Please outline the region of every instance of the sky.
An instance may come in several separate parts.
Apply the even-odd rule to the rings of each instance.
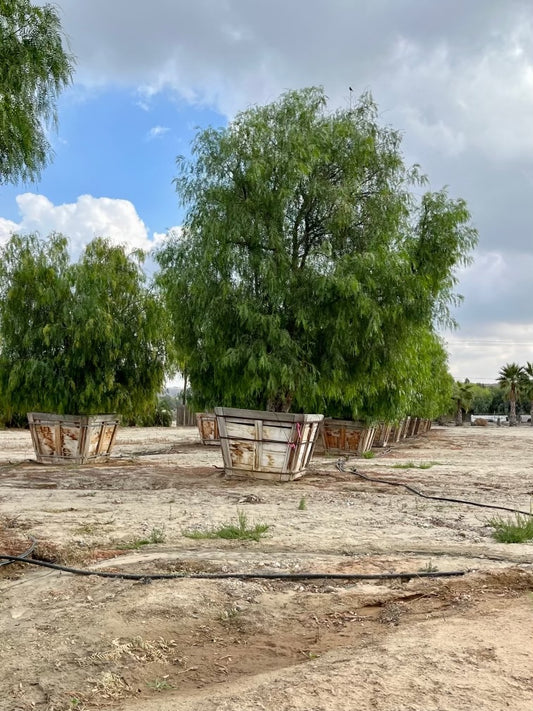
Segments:
[[[447,344],[450,371],[455,379],[492,383],[505,363],[533,361],[533,308],[531,279],[533,272],[533,10],[530,0],[235,0],[59,0],[56,4],[67,39],[77,61],[73,84],[61,94],[58,104],[59,129],[49,131],[54,157],[37,183],[0,186],[0,243],[13,232],[62,232],[70,237],[74,256],[96,235],[148,250],[162,241],[170,229],[179,228],[183,215],[173,183],[177,155],[188,155],[196,130],[226,125],[239,110],[276,100],[284,90],[323,85],[331,108],[349,107],[350,99],[370,90],[377,104],[381,122],[402,132],[405,163],[419,163],[433,191],[447,185],[450,196],[465,198],[480,239],[471,265],[457,272],[457,290],[465,299],[454,312],[459,328],[441,333]]]

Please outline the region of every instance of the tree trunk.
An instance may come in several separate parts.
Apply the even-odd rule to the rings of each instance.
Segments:
[[[182,401],[183,405],[186,405],[187,397],[188,376],[187,372],[185,369],[183,373],[184,380],[184,384],[182,397]]]
[[[455,418],[455,425],[458,426],[463,426],[463,415],[462,408],[459,401],[458,400]]]
[[[516,426],[517,423],[516,418],[516,398],[512,392],[510,399],[510,412],[509,425],[512,426]]]

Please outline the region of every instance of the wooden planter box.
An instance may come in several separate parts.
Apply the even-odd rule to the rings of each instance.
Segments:
[[[376,428],[368,426],[356,421],[337,420],[332,418],[326,418],[323,422],[321,430],[326,453],[333,454],[344,454],[361,455],[372,448]]]
[[[404,425],[404,421],[403,420],[391,426],[391,431],[389,437],[389,442],[396,443],[400,441]]]
[[[392,442],[393,427],[390,423],[386,423],[382,422],[377,425],[375,429],[375,434],[373,443],[372,447],[386,447],[390,438]]]
[[[421,422],[418,433],[421,434],[425,434],[431,429],[431,425],[432,423],[431,419],[422,419]]]
[[[402,428],[400,436],[400,439],[404,439],[408,437],[409,428],[410,428],[411,417],[407,416],[402,422]]]
[[[217,420],[226,477],[231,478],[289,481],[299,478],[304,473],[310,459],[323,416],[316,414],[299,414],[267,412],[251,410],[217,407],[215,411]]]
[[[427,420],[423,418],[417,418],[417,425],[415,431],[415,435],[418,436],[424,434],[427,430],[426,431]]]
[[[406,437],[413,437],[417,435],[418,433],[418,428],[420,420],[420,418],[414,417],[410,417],[409,425]]]
[[[109,457],[115,439],[118,426],[118,418],[114,415],[61,415],[45,413],[28,413],[28,420],[37,461],[41,463],[68,464],[82,464]]]
[[[204,445],[220,445],[220,440],[217,419],[215,413],[197,413],[196,416],[197,426],[200,434],[201,440]]]

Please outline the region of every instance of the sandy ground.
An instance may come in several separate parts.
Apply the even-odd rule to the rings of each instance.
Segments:
[[[23,564],[0,566],[0,710],[5,711],[57,711],[112,708],[122,711],[204,711],[265,709],[287,711],[401,711],[532,710],[533,702],[533,544],[501,544],[492,539],[490,518],[511,515],[503,511],[420,498],[404,488],[364,481],[348,470],[353,468],[370,476],[409,484],[425,493],[529,511],[533,492],[533,427],[435,428],[426,435],[377,452],[373,459],[349,459],[341,473],[334,457],[315,456],[305,478],[291,483],[240,482],[223,478],[220,448],[201,444],[196,429],[121,429],[112,460],[106,464],[60,467],[35,463],[28,431],[0,431],[0,553],[23,554],[36,539],[35,558],[102,572],[157,573],[323,573],[366,574],[408,572],[418,575],[408,580],[282,580],[274,578],[127,580],[72,574]],[[269,528],[259,542],[186,537],[190,531],[208,532],[237,519],[243,511],[250,527],[263,522]],[[422,577],[424,573],[468,572],[458,577]]]

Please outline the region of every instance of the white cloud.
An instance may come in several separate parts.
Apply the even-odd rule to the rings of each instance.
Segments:
[[[0,244],[5,243],[9,238],[11,234],[15,233],[18,229],[18,225],[14,222],[10,220],[0,217]]]
[[[167,127],[157,125],[151,128],[148,134],[148,138],[151,139],[159,138],[160,137],[167,133],[170,129]]]
[[[444,337],[448,347],[450,371],[456,380],[463,380],[467,378],[474,382],[494,382],[497,378],[499,369],[507,363],[514,362],[524,365],[526,361],[533,361],[533,325],[529,322],[511,324],[504,322],[495,322],[480,324],[466,332],[461,331]]]
[[[71,251],[74,256],[78,255],[86,244],[96,237],[106,237],[116,244],[123,244],[133,249],[139,248],[148,251],[153,247],[154,243],[149,237],[147,227],[138,215],[131,201],[104,197],[96,198],[90,195],[81,195],[75,203],[67,203],[55,206],[46,196],[28,192],[17,196],[17,202],[21,216],[19,224],[5,220],[0,220],[0,238],[6,239],[13,232],[27,233],[37,232],[44,236],[54,232],[61,232],[70,239]]]
[[[391,78],[391,94],[397,97],[398,107],[405,117],[407,133],[433,149],[454,155],[467,148],[477,149],[493,160],[523,159],[525,153],[533,158],[533,134],[529,128],[533,114],[533,59],[523,50],[531,40],[523,28],[517,28],[484,47],[483,52],[459,53],[451,51],[450,38],[435,47],[429,49],[420,38],[409,40],[399,39],[396,49],[396,65]]]
[[[533,360],[533,326],[529,296],[533,266],[533,255],[522,252],[493,252],[479,253],[473,265],[461,271],[460,291],[464,296],[464,304],[454,313],[461,327],[457,331],[443,335],[448,345],[450,369],[455,378],[459,380],[486,381],[495,380],[499,369],[507,362],[523,363]]]

